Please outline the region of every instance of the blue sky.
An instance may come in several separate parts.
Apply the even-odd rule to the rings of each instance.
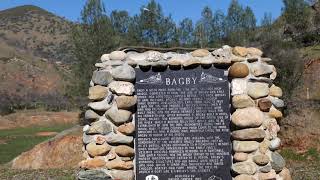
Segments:
[[[174,20],[178,22],[184,18],[188,17],[195,21],[199,19],[201,15],[201,11],[204,6],[208,5],[211,9],[215,10],[220,9],[226,13],[231,0],[155,0],[160,3],[166,15],[171,14]],[[60,16],[65,17],[70,20],[75,21],[79,18],[81,10],[86,0],[18,0],[0,0],[0,10],[1,10],[21,5],[32,4],[30,5],[35,5],[54,13]],[[244,6],[250,6],[253,10],[255,14],[259,23],[265,12],[272,13],[272,18],[277,18],[281,13],[281,9],[283,5],[282,0],[238,0]],[[105,6],[109,14],[112,10],[126,10],[132,15],[139,13],[139,8],[147,3],[150,0],[104,0]]]

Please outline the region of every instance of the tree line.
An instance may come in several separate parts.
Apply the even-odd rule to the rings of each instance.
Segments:
[[[119,10],[115,10],[108,14],[102,0],[87,0],[85,5],[81,13],[81,17],[78,23],[74,27],[71,34],[73,45],[73,52],[77,60],[75,67],[75,71],[77,79],[77,87],[73,89],[72,94],[77,94],[81,96],[86,94],[89,81],[95,68],[93,65],[98,61],[101,55],[122,46],[138,45],[154,47],[171,47],[175,46],[190,47],[218,47],[225,44],[231,45],[254,46],[258,46],[268,52],[270,52],[269,56],[279,57],[279,49],[291,51],[299,46],[302,42],[306,41],[314,43],[319,42],[319,29],[311,28],[316,23],[320,23],[313,16],[311,18],[310,5],[317,2],[313,0],[306,1],[302,0],[283,0],[284,6],[282,10],[282,15],[275,21],[270,13],[265,14],[259,26],[257,24],[257,19],[249,6],[243,6],[236,0],[232,0],[226,13],[220,10],[213,11],[209,6],[204,7],[201,13],[201,17],[198,21],[194,22],[189,18],[185,18],[177,23],[173,20],[171,15],[165,15],[160,4],[153,0],[145,5],[141,6],[138,14],[131,16],[127,11]],[[281,64],[285,61],[275,63]]]
[[[86,29],[97,35],[109,34],[112,41],[115,46],[134,45],[140,45],[162,47],[176,46],[209,47],[220,45],[226,42],[234,44],[241,44],[248,41],[247,38],[240,36],[236,33],[243,35],[247,35],[256,28],[257,20],[252,10],[249,6],[244,7],[236,0],[232,0],[226,15],[220,10],[214,11],[208,6],[204,7],[201,13],[201,17],[198,21],[194,22],[189,18],[185,18],[178,23],[175,23],[171,15],[166,16],[163,12],[162,7],[156,1],[152,0],[147,4],[141,7],[139,13],[131,17],[127,11],[119,10],[114,10],[108,15],[105,10],[105,6],[101,0],[88,0],[81,14],[80,24],[82,30]]]

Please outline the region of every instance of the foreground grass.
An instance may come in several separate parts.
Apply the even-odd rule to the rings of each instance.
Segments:
[[[3,180],[34,180],[32,179],[41,180],[49,180],[47,179],[54,180],[72,180],[76,179],[77,170],[59,169],[38,170],[15,170],[11,169],[3,168],[0,167],[0,179]]]
[[[316,150],[318,149],[312,148],[308,149],[306,152],[302,153],[298,153],[292,149],[288,148],[286,148],[282,150],[281,151],[282,156],[286,159],[287,165],[286,165],[290,170],[291,173],[294,180],[319,180],[320,174],[320,152]]]
[[[48,127],[35,127],[19,128],[7,130],[1,130],[0,133],[0,164],[2,164],[6,163],[10,161],[21,153],[29,150],[37,144],[46,140],[52,137],[53,136],[47,136],[45,137],[41,136],[37,136],[36,133],[40,132],[51,131],[56,132],[60,132],[73,126],[74,125],[66,124],[64,125],[56,125]]]
[[[318,151],[314,148],[311,148],[307,151],[303,153],[298,153],[293,150],[294,149],[286,148],[281,151],[282,156],[286,159],[296,161],[309,161],[316,163],[320,163],[320,155]]]

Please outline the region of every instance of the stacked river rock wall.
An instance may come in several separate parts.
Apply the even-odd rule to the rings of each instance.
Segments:
[[[283,90],[272,83],[277,74],[274,66],[268,64],[272,59],[261,56],[264,54],[258,49],[252,48],[224,46],[211,52],[204,49],[199,49],[189,53],[180,54],[173,52],[162,53],[155,51],[147,51],[142,53],[118,51],[103,55],[100,62],[96,64],[97,70],[93,74],[90,84],[88,109],[85,114],[85,118],[88,124],[83,127],[84,159],[80,165],[84,170],[79,173],[79,179],[107,179],[130,180],[135,179],[134,171],[135,158],[134,141],[135,127],[134,119],[136,108],[137,98],[134,91],[135,75],[135,68],[160,70],[164,71],[168,68],[181,69],[198,67],[209,68],[217,67],[228,70],[231,90],[232,103],[231,130],[233,153],[232,176],[237,180],[251,180],[274,179],[291,180],[289,172],[285,167],[285,161],[277,151],[282,141],[276,136],[280,129],[278,122],[282,117],[281,109],[285,106],[281,98]]]

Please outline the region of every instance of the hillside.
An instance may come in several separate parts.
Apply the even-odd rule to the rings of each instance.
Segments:
[[[35,6],[26,5],[0,11],[0,57],[14,56],[18,53],[25,53],[40,58],[44,58],[53,61],[72,62],[73,58],[70,49],[70,44],[68,38],[71,26],[71,23],[64,19]],[[8,49],[8,47],[13,47],[15,51],[10,51],[3,54],[3,49]]]
[[[0,103],[0,112],[7,113],[14,111],[14,109],[43,107],[44,105],[48,107],[52,110],[59,108],[63,109],[66,104],[69,104],[63,95],[65,93],[67,82],[67,71],[59,67],[55,64],[41,61],[17,58],[0,58]]]
[[[320,78],[320,50],[319,46],[313,46],[301,49],[302,53],[306,56],[306,60],[303,73],[301,82],[298,87],[294,91],[293,96],[290,102],[288,102],[289,113],[285,119],[283,119],[281,124],[283,129],[282,134],[285,146],[293,148],[300,151],[306,151],[311,148],[315,148],[320,152],[320,135],[319,131],[320,125]]]
[[[50,110],[56,110],[70,108],[70,102],[65,96],[69,80],[72,79],[73,75],[70,69],[70,65],[74,60],[71,52],[71,48],[69,40],[69,33],[72,24],[64,19],[42,9],[38,7],[26,5],[0,11],[0,70],[0,115],[12,112],[16,109],[27,108],[33,108],[44,107]]]

